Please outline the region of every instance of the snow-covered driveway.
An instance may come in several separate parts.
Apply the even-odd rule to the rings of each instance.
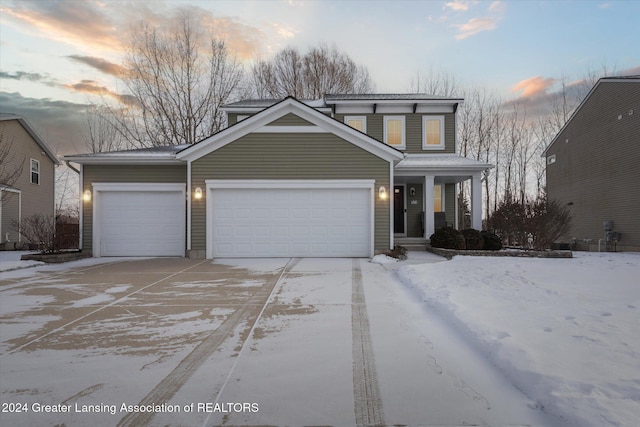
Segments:
[[[88,259],[54,271],[4,272],[0,284],[0,350],[1,424],[16,426],[57,425],[171,425],[175,426],[248,425],[548,425],[545,415],[449,326],[431,313],[391,272],[365,259],[279,259],[222,261],[175,259],[146,259],[94,264]]]

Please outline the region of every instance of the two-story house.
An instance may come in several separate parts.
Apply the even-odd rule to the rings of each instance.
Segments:
[[[563,241],[571,243],[581,250],[597,250],[640,251],[640,76],[602,78],[596,83],[568,121],[551,142],[544,153],[547,165],[546,174],[548,197],[570,208],[573,218],[572,228],[569,235],[563,237]]]
[[[23,240],[14,225],[22,219],[35,214],[54,215],[55,187],[55,167],[61,163],[45,142],[22,116],[12,114],[0,113],[0,159],[2,163],[0,174],[0,244],[6,249],[16,249]]]
[[[492,166],[460,157],[456,148],[456,109],[463,100],[422,95],[327,95],[322,100],[300,101],[290,97],[283,100],[247,100],[225,106],[229,127],[193,145],[68,156],[64,160],[79,164],[83,197],[82,220],[82,247],[97,256],[136,255],[212,257],[275,257],[308,256],[320,257],[369,256],[393,247],[397,237],[416,237],[426,241],[438,225],[456,224],[456,182],[472,180],[472,227],[481,228],[481,172]]]

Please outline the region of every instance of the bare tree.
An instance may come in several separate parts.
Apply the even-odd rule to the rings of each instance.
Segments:
[[[143,23],[132,32],[123,67],[129,71],[121,77],[130,95],[121,97],[119,107],[110,109],[110,118],[124,139],[132,145],[141,147],[176,144],[191,144],[216,132],[225,126],[225,117],[220,107],[231,100],[243,81],[244,73],[238,61],[230,55],[224,42],[205,32],[198,23],[198,18],[193,11],[182,10],[169,26],[160,28]]]
[[[293,96],[300,99],[317,99],[326,94],[353,93],[369,93],[373,91],[374,85],[366,68],[358,65],[347,55],[339,51],[335,46],[329,47],[323,43],[316,47],[312,48],[303,56],[296,48],[288,47],[282,50],[271,60],[260,60],[253,66],[251,76],[255,95],[259,98],[281,98],[287,96]]]
[[[92,105],[85,113],[84,133],[85,145],[91,153],[97,153],[121,150],[128,147],[117,127],[117,123],[109,113],[111,112],[105,107],[98,105]]]
[[[422,93],[439,96],[450,97],[458,96],[462,89],[456,80],[454,75],[440,70],[434,70],[432,66],[427,72],[417,72],[415,76],[411,81],[409,90],[414,93]]]

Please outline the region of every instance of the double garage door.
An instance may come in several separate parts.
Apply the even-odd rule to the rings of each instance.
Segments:
[[[372,190],[368,188],[311,188],[212,188],[209,193],[211,214],[207,216],[210,223],[209,245],[211,249],[207,255],[215,257],[369,257],[372,251]]]

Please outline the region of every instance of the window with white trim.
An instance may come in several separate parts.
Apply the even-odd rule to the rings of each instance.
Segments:
[[[361,132],[366,133],[366,116],[345,116],[344,119],[344,123],[351,127],[360,131]]]
[[[389,145],[399,149],[403,149],[406,147],[405,130],[405,116],[385,116],[384,119],[383,131],[384,135],[384,142]]]
[[[34,159],[30,159],[30,182],[33,184],[39,185],[40,183],[40,178],[39,180],[40,172],[40,163],[39,161]]]
[[[423,116],[423,129],[422,148],[426,150],[440,150],[445,148],[444,133],[444,116]]]

